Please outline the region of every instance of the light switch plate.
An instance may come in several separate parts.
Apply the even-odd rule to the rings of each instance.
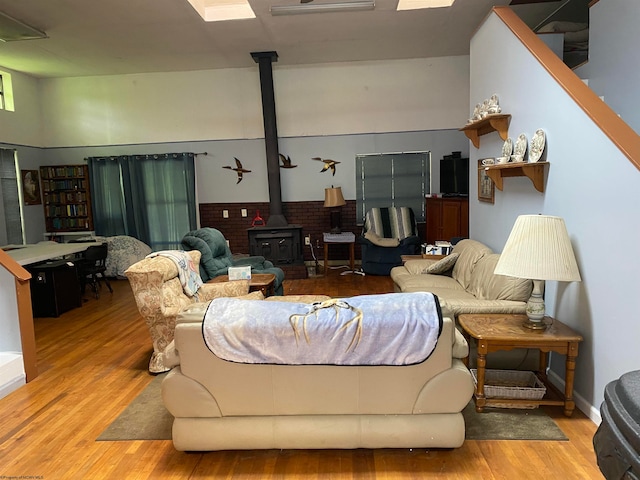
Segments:
[[[227,210],[223,210],[223,218],[229,218],[229,211]]]
[[[243,208],[242,210],[241,208],[241,216],[243,217],[247,217],[247,209]]]

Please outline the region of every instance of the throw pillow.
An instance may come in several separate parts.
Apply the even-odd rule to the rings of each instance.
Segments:
[[[385,247],[397,247],[399,244],[399,240],[396,238],[384,238],[371,231],[367,231],[363,236],[372,243],[378,246]]]
[[[444,258],[430,265],[424,269],[422,273],[435,274],[437,275],[445,273],[452,269],[456,262],[460,254],[458,253],[452,253]]]

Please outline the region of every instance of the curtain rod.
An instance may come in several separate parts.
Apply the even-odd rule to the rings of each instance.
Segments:
[[[161,154],[141,154],[125,155],[123,156],[143,156],[164,155],[172,155],[172,153],[165,153]],[[115,158],[119,157],[124,155],[102,155],[103,156],[97,156],[95,157],[102,158]],[[208,152],[199,152],[197,153],[193,153],[194,156],[203,155],[205,156],[208,155]],[[84,160],[87,161],[89,157],[85,157]]]

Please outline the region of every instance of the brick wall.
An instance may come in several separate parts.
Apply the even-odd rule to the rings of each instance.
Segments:
[[[265,223],[269,217],[269,202],[260,203],[211,203],[199,205],[201,227],[214,227],[221,231],[230,244],[230,248],[233,253],[249,253],[249,246],[247,229],[251,228],[252,220],[258,210]],[[304,201],[302,202],[283,202],[283,213],[289,224],[302,226],[302,237],[310,235],[317,259],[322,261],[322,233],[330,230],[329,210],[324,208],[323,201]],[[352,231],[358,236],[361,232],[361,228],[355,225],[356,201],[347,201],[346,205],[342,207],[342,231]],[[330,249],[331,260],[349,260],[348,245],[336,245]],[[311,248],[303,244],[304,261],[313,261]],[[247,208],[247,217],[241,217],[242,208]],[[359,248],[356,243],[356,259],[360,258]],[[223,218],[223,210],[228,210],[229,218]]]
[[[254,203],[208,203],[199,205],[201,227],[212,227],[220,230],[229,242],[231,251],[235,254],[240,253],[249,253],[248,235],[247,229],[251,228],[252,220],[258,209],[265,222],[269,219],[269,202],[256,202]],[[330,231],[330,221],[329,210],[324,208],[323,201],[303,201],[299,202],[283,202],[283,213],[289,224],[302,226],[302,236],[310,235],[317,259],[322,262],[323,251],[322,233]],[[342,231],[350,231],[358,235],[362,232],[362,227],[356,225],[356,200],[348,200],[346,205],[342,207]],[[329,250],[330,260],[348,261],[349,257],[348,245],[334,245]],[[313,261],[311,247],[303,245],[304,261]],[[419,235],[424,239],[424,224],[418,224]],[[356,260],[361,258],[359,246],[356,242],[355,251]],[[242,208],[247,208],[247,217],[241,217]],[[223,218],[223,212],[226,208],[229,213],[229,218]]]

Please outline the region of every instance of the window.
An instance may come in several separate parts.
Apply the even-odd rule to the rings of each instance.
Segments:
[[[14,111],[14,103],[11,76],[8,72],[0,71],[0,110]]]
[[[358,225],[363,224],[365,214],[370,208],[396,206],[406,206],[413,209],[417,222],[425,222],[425,195],[431,192],[431,152],[409,152],[407,153],[361,154],[356,155],[356,212]]]
[[[177,249],[184,234],[196,228],[195,172],[194,153],[172,153],[168,154],[122,156],[118,157],[92,157],[88,159],[95,230],[97,234],[105,236],[122,235],[132,236],[146,243],[154,250]]]
[[[18,174],[18,164],[16,152],[12,149],[0,149],[0,192],[2,200],[0,215],[3,218],[6,230],[6,238],[2,238],[2,234],[0,231],[0,244],[21,244],[25,243],[23,231],[22,210],[18,180],[20,178]]]

